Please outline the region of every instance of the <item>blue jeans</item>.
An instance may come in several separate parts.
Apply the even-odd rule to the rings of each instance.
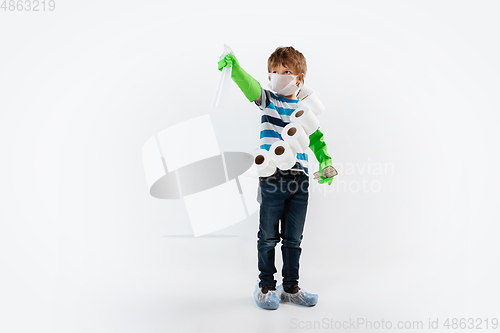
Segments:
[[[306,217],[309,193],[309,177],[303,173],[288,170],[284,171],[277,169],[276,173],[268,177],[259,177],[260,186],[258,195],[260,204],[260,216],[257,247],[258,251],[258,268],[260,272],[259,276],[260,280],[259,284],[261,288],[265,286],[277,286],[273,276],[277,271],[275,265],[275,247],[281,238],[282,244],[281,248],[283,261],[282,274],[284,288],[289,288],[294,284],[298,284],[299,274],[299,262],[301,251],[300,245],[303,237],[303,231]],[[281,228],[279,231],[279,223],[281,219]]]

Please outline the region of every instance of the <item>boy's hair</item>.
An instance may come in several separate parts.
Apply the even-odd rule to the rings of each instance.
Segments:
[[[302,53],[290,46],[286,47],[278,47],[270,56],[268,60],[268,72],[271,72],[272,68],[281,64],[282,65],[288,67],[294,66],[298,70],[298,74],[304,73],[304,76],[307,71],[307,67],[306,60]]]

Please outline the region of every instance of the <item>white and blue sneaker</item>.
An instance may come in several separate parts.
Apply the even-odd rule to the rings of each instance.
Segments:
[[[261,289],[257,283],[255,290],[253,294],[255,302],[261,308],[269,310],[273,310],[278,309],[280,303],[277,290],[274,286],[266,286]]]
[[[277,287],[278,295],[281,302],[288,302],[299,305],[306,306],[313,306],[317,304],[319,296],[316,294],[309,293],[303,290],[296,285],[292,285],[292,289],[287,292],[284,290],[282,285]]]

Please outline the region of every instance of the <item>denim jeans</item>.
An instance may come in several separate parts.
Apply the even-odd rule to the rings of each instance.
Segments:
[[[284,171],[277,169],[276,173],[268,177],[259,177],[259,188],[260,216],[257,247],[258,251],[258,268],[260,272],[259,276],[260,280],[259,284],[261,288],[265,286],[277,286],[273,276],[277,271],[275,265],[275,246],[281,240],[282,244],[281,248],[283,261],[282,274],[284,287],[288,288],[294,284],[298,284],[299,274],[299,258],[302,250],[300,246],[303,236],[303,231],[306,217],[309,193],[309,177],[302,172]]]

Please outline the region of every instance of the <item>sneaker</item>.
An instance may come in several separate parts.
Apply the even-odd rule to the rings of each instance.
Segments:
[[[260,289],[257,283],[253,296],[256,303],[260,308],[271,310],[274,310],[278,308],[280,303],[277,290],[274,286],[266,286]]]
[[[303,290],[296,284],[287,292],[284,290],[282,285],[278,286],[277,290],[279,299],[283,302],[290,302],[294,304],[305,306],[313,306],[317,304],[319,296],[316,294],[312,294],[307,292]]]

